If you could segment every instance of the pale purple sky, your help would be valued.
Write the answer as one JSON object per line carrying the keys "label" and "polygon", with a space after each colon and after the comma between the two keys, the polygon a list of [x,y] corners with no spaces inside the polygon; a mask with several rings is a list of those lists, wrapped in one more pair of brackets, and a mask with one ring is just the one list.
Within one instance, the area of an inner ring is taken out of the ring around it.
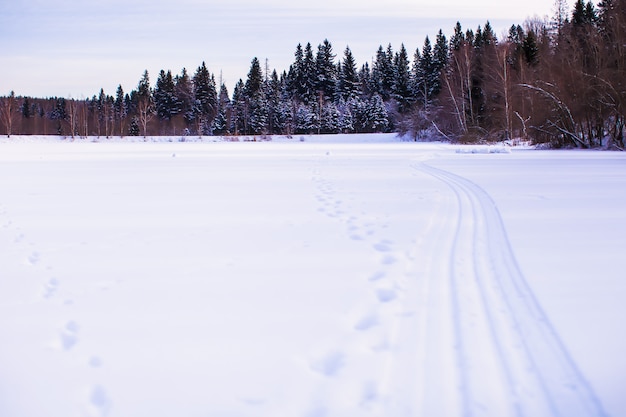
{"label": "pale purple sky", "polygon": [[148,69],[153,84],[161,68],[178,74],[184,66],[191,75],[203,60],[218,79],[221,73],[230,93],[237,79],[246,77],[253,56],[264,64],[267,58],[270,69],[287,70],[297,44],[311,42],[314,48],[327,37],[339,59],[347,45],[351,48],[359,66],[372,58],[379,46],[391,43],[395,51],[404,43],[411,57],[427,35],[434,38],[440,27],[448,37],[456,21],[460,21],[464,29],[475,28],[489,20],[499,36],[512,24],[522,24],[527,17],[552,15],[552,2],[543,0],[512,1],[492,0],[429,0],[318,0],[302,3],[285,0],[256,1],[248,0],[223,1],[181,0],[172,1],[152,0],[0,0],[0,96],[14,90],[16,94],[40,97],[57,96],[80,98],[93,96],[103,87],[108,94],[113,94],[120,83],[127,93],[135,87],[144,70]]}

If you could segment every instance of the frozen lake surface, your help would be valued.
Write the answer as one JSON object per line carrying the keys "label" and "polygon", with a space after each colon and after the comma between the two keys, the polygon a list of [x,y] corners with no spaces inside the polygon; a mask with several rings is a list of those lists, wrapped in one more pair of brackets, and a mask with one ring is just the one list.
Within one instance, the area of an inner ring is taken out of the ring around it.
{"label": "frozen lake surface", "polygon": [[392,135],[356,135],[245,143],[128,143],[123,140],[69,141],[46,138],[0,139],[0,415],[8,417],[55,416],[291,416],[314,417],[379,416],[617,416],[626,414],[626,337],[621,327],[626,316],[624,258],[626,246],[626,153],[591,151],[545,151],[400,142]]}

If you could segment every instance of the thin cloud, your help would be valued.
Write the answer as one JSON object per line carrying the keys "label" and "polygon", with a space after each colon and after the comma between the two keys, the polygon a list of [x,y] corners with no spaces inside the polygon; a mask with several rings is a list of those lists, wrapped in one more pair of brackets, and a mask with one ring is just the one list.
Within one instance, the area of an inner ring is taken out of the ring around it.
{"label": "thin cloud", "polygon": [[[434,3],[409,0],[390,0],[384,3],[347,0],[319,0],[313,3],[293,3],[282,0],[266,1],[262,4],[239,0],[226,3],[218,3],[196,0],[181,0],[177,2],[138,0],[103,0],[96,2],[73,0],[15,2],[0,0],[4,11],[0,16],[0,58],[5,65],[0,66],[0,96],[13,89],[18,94],[40,96],[60,95],[91,96],[103,88],[111,95],[120,82],[127,91],[135,87],[145,68],[155,77],[160,69],[170,69],[177,73],[185,66],[190,73],[204,60],[217,77],[221,72],[230,89],[238,79],[247,76],[251,58],[268,59],[270,68],[287,71],[297,44],[311,42],[314,47],[325,39],[331,40],[339,60],[346,45],[350,46],[359,65],[371,59],[379,45],[391,43],[397,50],[403,42],[411,53],[422,44],[426,35],[433,37],[440,28],[449,35],[458,19],[465,28],[474,28],[489,18],[498,31],[515,23],[523,23],[526,13],[518,19],[497,19],[502,10],[515,7],[490,0],[472,4],[473,13],[463,9],[465,2],[447,1]],[[531,15],[538,11],[527,4]]]}

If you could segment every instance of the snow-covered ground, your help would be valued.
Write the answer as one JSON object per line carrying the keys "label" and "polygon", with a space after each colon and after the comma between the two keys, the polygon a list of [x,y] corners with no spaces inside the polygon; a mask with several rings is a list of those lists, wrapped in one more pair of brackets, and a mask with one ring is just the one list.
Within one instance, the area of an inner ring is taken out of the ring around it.
{"label": "snow-covered ground", "polygon": [[622,328],[626,316],[624,258],[626,242],[626,154],[594,151],[544,151],[401,142],[392,135],[276,138],[272,143],[177,143],[178,137],[139,144],[122,139],[69,141],[56,138],[16,138],[0,140],[0,417],[130,416],[300,416],[304,417],[387,416],[618,416],[626,414],[626,335]]}

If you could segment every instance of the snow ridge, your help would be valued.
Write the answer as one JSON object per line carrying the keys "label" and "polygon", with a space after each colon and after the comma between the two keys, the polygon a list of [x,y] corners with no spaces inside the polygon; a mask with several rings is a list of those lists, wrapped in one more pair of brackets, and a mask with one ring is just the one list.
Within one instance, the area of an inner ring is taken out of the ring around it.
{"label": "snow ridge", "polygon": [[[434,320],[448,328],[438,332],[454,339],[454,348],[444,353],[459,366],[445,370],[453,375],[459,390],[448,389],[456,400],[456,410],[465,416],[497,415],[502,416],[606,416],[602,405],[568,353],[525,280],[513,253],[499,212],[494,202],[484,190],[466,178],[421,163],[413,167],[434,177],[447,185],[455,195],[457,206],[447,233],[454,229],[453,237],[449,248],[450,264],[442,267],[441,276],[449,275],[447,284],[434,283],[444,288],[451,314],[440,313]],[[425,394],[425,416],[430,408],[436,409],[437,405],[429,405]],[[453,323],[444,323],[446,316],[452,318]]]}

